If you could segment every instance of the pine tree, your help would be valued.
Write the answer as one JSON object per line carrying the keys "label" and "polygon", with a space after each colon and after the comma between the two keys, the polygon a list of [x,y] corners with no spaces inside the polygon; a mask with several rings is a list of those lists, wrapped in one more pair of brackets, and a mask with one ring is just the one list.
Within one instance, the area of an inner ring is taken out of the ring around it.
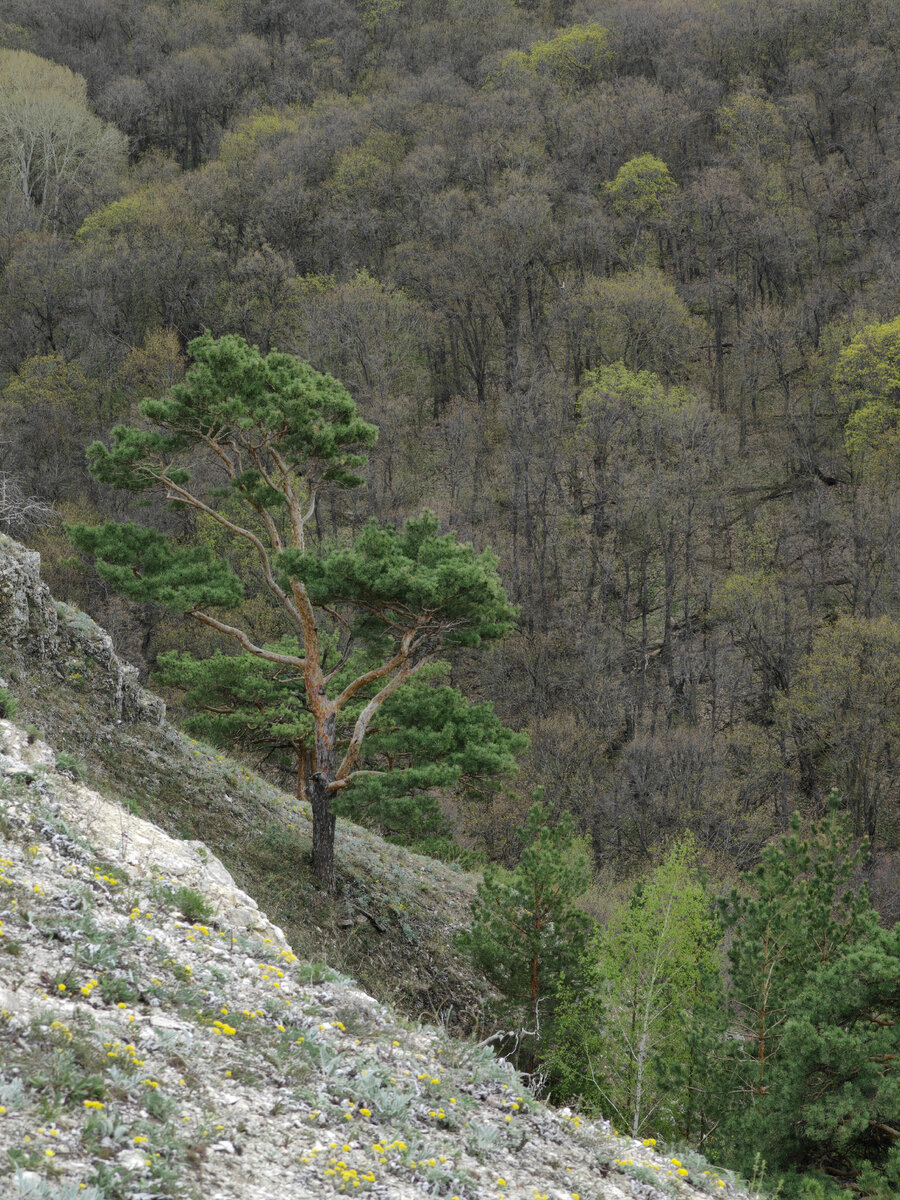
{"label": "pine tree", "polygon": [[[243,692],[234,728],[243,735],[264,721],[295,748],[306,746],[305,792],[313,808],[313,868],[324,887],[334,890],[335,796],[363,779],[392,770],[388,759],[362,767],[363,742],[384,705],[442,652],[500,637],[511,628],[515,613],[502,588],[492,553],[459,544],[453,534],[440,535],[436,518],[428,512],[398,530],[370,521],[351,543],[327,547],[313,543],[314,515],[323,490],[357,488],[366,448],[374,444],[377,430],[357,415],[354,402],[342,385],[291,355],[273,352],[265,356],[233,334],[217,339],[206,333],[188,346],[194,363],[185,380],[160,399],[145,400],[139,408],[153,428],[115,427],[110,448],[98,441],[87,449],[91,474],[100,482],[140,494],[154,492],[225,536],[229,554],[220,555],[205,541],[176,542],[159,531],[132,523],[69,527],[75,546],[96,556],[98,573],[133,600],[162,604],[203,624],[275,671],[255,676],[262,689],[256,698]],[[254,641],[252,621],[241,619],[245,585],[256,577],[288,641]],[[507,736],[496,761],[514,746]],[[183,679],[190,684],[190,670],[181,659]],[[249,705],[263,704],[250,723]]]}
{"label": "pine tree", "polygon": [[[504,1016],[518,1022],[520,1036],[527,1033],[531,1047],[539,1049],[541,1035],[550,1027],[558,984],[565,974],[576,975],[590,919],[576,907],[591,878],[585,845],[577,838],[571,816],[565,813],[556,824],[549,824],[549,810],[539,801],[530,808],[526,825],[520,832],[523,848],[520,861],[512,871],[491,863],[486,869],[473,906],[472,927],[458,941],[504,996]],[[535,1060],[534,1048],[525,1057],[530,1064]]]}
{"label": "pine tree", "polygon": [[[515,769],[515,755],[527,746],[527,736],[502,727],[490,703],[472,704],[458,690],[442,683],[448,672],[448,663],[437,661],[421,671],[383,704],[374,725],[369,725],[352,786],[334,794],[333,811],[378,830],[382,835],[408,844],[448,838],[452,830],[433,789],[462,788],[468,793],[492,791]],[[315,726],[305,699],[302,675],[250,654],[228,655],[218,653],[205,659],[174,651],[159,656],[158,682],[185,689],[184,702],[191,711],[184,727],[217,745],[245,747],[264,760],[276,760],[286,772],[294,773],[297,798],[306,797]],[[334,680],[337,688],[347,685],[364,666],[353,656]],[[286,639],[271,648],[280,652],[298,653],[297,639]],[[358,715],[365,702],[364,698],[347,707],[348,719]]]}
{"label": "pine tree", "polygon": [[[764,852],[762,864],[744,879],[746,891],[735,891],[722,905],[723,922],[733,935],[729,950],[732,1035],[722,1075],[722,1124],[716,1136],[722,1153],[747,1170],[756,1151],[765,1154],[771,1166],[786,1169],[821,1160],[833,1138],[844,1139],[840,1130],[856,1128],[850,1105],[859,1105],[860,1115],[873,1107],[850,1096],[871,1072],[864,1049],[870,1030],[864,995],[864,962],[880,963],[870,982],[876,997],[885,943],[865,888],[854,890],[848,883],[867,850],[865,842],[855,848],[847,819],[839,812],[841,797],[832,792],[827,816],[802,837],[799,816],[793,817],[790,833]],[[833,1035],[842,1052],[831,1068],[816,1059]],[[855,1033],[826,1034],[829,1024],[836,1031],[853,1011],[852,1023],[862,1020]],[[834,987],[848,987],[847,1009],[839,993],[828,995]],[[813,1153],[811,1131],[817,1131],[818,1149]],[[841,1100],[834,1090],[843,1072]],[[818,1096],[814,1079],[823,1072]]]}
{"label": "pine tree", "polygon": [[900,925],[890,930],[875,928],[833,961],[827,962],[809,976],[785,1026],[779,1057],[766,1104],[768,1144],[764,1148],[771,1160],[785,1166],[826,1169],[845,1179],[862,1172],[867,1178],[861,1189],[868,1196],[896,1197],[900,1192]]}

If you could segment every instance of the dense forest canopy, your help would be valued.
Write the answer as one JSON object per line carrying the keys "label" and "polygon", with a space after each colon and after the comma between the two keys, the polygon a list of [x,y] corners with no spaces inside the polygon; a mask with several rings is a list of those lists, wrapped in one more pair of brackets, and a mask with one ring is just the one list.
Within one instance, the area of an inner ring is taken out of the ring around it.
{"label": "dense forest canopy", "polygon": [[[205,329],[299,355],[343,381],[380,435],[361,490],[323,495],[316,516],[317,538],[348,539],[372,516],[398,524],[428,505],[462,540],[493,547],[520,619],[517,632],[489,655],[456,661],[454,676],[532,738],[517,787],[456,813],[466,843],[502,860],[539,784],[554,812],[571,811],[606,878],[641,871],[686,827],[720,877],[751,864],[795,808],[814,816],[837,784],[857,831],[874,839],[869,881],[885,916],[900,906],[892,865],[900,837],[897,700],[900,689],[900,564],[896,475],[900,364],[898,8],[895,0],[758,0],[601,3],[233,0],[6,0],[0,25],[0,372],[0,461],[10,529],[30,499],[28,538],[42,550],[55,587],[97,613],[149,670],[162,652],[213,648],[149,605],[127,612],[74,559],[40,500],[72,521],[135,517],[222,551],[213,528],[161,507],[135,511],[87,475],[82,446],[183,376],[187,341]],[[248,597],[258,637],[267,637],[265,606]]]}

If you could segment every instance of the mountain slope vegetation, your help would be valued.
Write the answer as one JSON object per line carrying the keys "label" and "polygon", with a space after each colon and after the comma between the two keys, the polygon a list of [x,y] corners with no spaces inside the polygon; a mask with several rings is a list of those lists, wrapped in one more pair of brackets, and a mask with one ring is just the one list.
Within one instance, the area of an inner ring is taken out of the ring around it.
{"label": "mountain slope vegetation", "polygon": [[[24,137],[34,81],[59,98],[48,146],[79,107],[85,135],[48,191],[7,177],[0,257],[0,431],[8,487],[77,519],[133,515],[86,474],[80,448],[182,377],[186,342],[206,328],[298,354],[345,383],[379,432],[364,495],[322,497],[316,536],[349,538],[371,515],[398,523],[429,505],[462,539],[493,548],[521,618],[518,632],[484,662],[460,660],[456,674],[532,739],[517,795],[465,816],[463,836],[492,856],[513,855],[509,816],[522,819],[537,784],[592,837],[596,866],[607,878],[644,870],[687,825],[722,876],[751,863],[795,807],[812,816],[838,781],[858,831],[873,838],[872,886],[885,913],[897,915],[890,877],[897,836],[896,688],[897,550],[892,438],[897,402],[897,20],[894,0],[865,2],[512,4],[511,0],[461,0],[441,5],[260,2],[39,4],[18,0],[5,11],[5,138]],[[31,527],[55,588],[98,615],[145,670],[165,651],[211,648],[149,606],[125,613],[76,563],[54,530]],[[211,540],[200,523],[163,511],[141,514],[182,538]],[[835,626],[847,651],[830,677],[828,714],[812,703],[813,680],[830,671]],[[865,694],[865,718],[849,717]],[[6,506],[11,531],[21,505]]]}
{"label": "mountain slope vegetation", "polygon": [[[374,520],[399,530],[429,508],[441,534],[496,560],[499,578],[518,614],[515,629],[487,650],[456,649],[444,679],[525,743],[517,775],[502,787],[417,789],[436,828],[398,831],[382,803],[359,809],[371,829],[347,835],[343,909],[283,880],[306,855],[304,813],[269,822],[274,787],[298,788],[298,754],[287,745],[250,739],[239,769],[208,749],[188,804],[169,772],[169,734],[99,733],[55,674],[22,678],[13,689],[36,726],[54,723],[100,782],[114,778],[186,833],[216,832],[250,891],[266,882],[273,917],[288,928],[296,906],[329,914],[316,929],[333,956],[379,994],[470,1027],[482,1020],[484,986],[427,920],[420,941],[395,878],[384,887],[371,863],[379,833],[445,859],[437,874],[458,929],[477,885],[451,864],[486,865],[498,892],[522,877],[522,833],[539,796],[551,828],[571,830],[593,876],[583,907],[605,927],[630,918],[656,954],[643,891],[683,846],[706,904],[827,820],[831,793],[862,856],[848,882],[865,887],[886,929],[851,958],[807,972],[805,987],[878,964],[854,995],[876,1025],[892,1006],[887,946],[900,911],[900,523],[896,484],[900,403],[900,12],[894,0],[180,0],[9,0],[0,16],[0,527],[40,551],[51,588],[110,630],[118,650],[161,687],[172,715],[199,719],[171,664],[211,660],[221,641],[149,601],[125,605],[73,548],[64,527],[136,521],[191,557],[228,564],[252,581],[231,617],[261,647],[281,637],[247,563],[203,512],[175,511],[162,497],[126,498],[91,476],[83,452],[184,381],[192,339],[236,335],[266,354],[286,351],[339,380],[377,437],[355,490],[323,485],[307,523],[314,556],[342,558]],[[828,1144],[798,1135],[795,1163],[830,1175],[795,1183],[806,1200],[836,1181],[862,1187],[843,1132]],[[812,994],[810,1009],[862,1045],[855,1017]],[[800,1022],[784,1042],[817,1071],[809,1027]],[[898,1123],[888,1111],[871,1149],[886,1161]],[[808,1072],[780,1080],[789,1112]],[[809,1108],[811,1124],[838,1119],[828,1102]],[[241,777],[263,772],[244,808]],[[586,977],[619,986],[591,962]]]}

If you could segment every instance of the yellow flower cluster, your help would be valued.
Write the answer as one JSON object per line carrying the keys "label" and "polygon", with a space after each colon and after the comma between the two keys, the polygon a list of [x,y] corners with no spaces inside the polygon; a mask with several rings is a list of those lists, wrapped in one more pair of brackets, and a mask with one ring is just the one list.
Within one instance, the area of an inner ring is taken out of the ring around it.
{"label": "yellow flower cluster", "polygon": [[133,1066],[138,1068],[145,1066],[145,1061],[138,1058],[135,1046],[130,1043],[124,1045],[118,1040],[114,1042],[104,1042],[104,1046],[107,1050],[107,1057],[114,1059],[118,1058],[121,1051],[125,1051],[130,1058]]}
{"label": "yellow flower cluster", "polygon": [[323,1175],[328,1176],[340,1175],[344,1184],[350,1183],[354,1186],[358,1186],[362,1183],[374,1183],[376,1176],[370,1171],[360,1176],[354,1168],[350,1167],[342,1160],[331,1158],[329,1167],[324,1170]]}

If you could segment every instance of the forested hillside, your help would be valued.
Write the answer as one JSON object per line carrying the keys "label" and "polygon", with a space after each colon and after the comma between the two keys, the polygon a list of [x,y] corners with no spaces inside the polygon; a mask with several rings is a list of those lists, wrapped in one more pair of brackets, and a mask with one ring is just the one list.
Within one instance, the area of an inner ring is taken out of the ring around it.
{"label": "forested hillside", "polygon": [[[531,740],[509,785],[429,794],[430,828],[377,812],[374,827],[450,857],[515,865],[537,788],[549,820],[580,836],[595,886],[592,915],[608,919],[633,882],[663,868],[684,838],[718,894],[757,863],[794,814],[823,825],[830,791],[869,853],[853,865],[887,926],[900,917],[900,255],[900,7],[897,0],[182,0],[5,0],[0,9],[0,464],[0,525],[41,552],[48,582],[111,629],[120,649],[150,677],[178,651],[211,656],[220,640],[150,602],[125,605],[74,550],[61,524],[133,520],[239,567],[248,565],[204,515],[114,491],[89,475],[83,447],[119,424],[142,425],[137,403],[184,379],[190,341],[205,332],[296,355],[342,382],[377,433],[360,488],[322,487],[307,536],[320,551],[349,545],[372,517],[400,528],[429,507],[443,531],[499,556],[499,577],[519,612],[514,632],[477,652],[457,651],[448,679]],[[260,645],[283,636],[258,587],[242,604],[240,620]],[[243,739],[281,783],[298,776],[290,746]]]}
{"label": "forested hillside", "polygon": [[[81,447],[182,375],[185,342],[205,328],[297,353],[344,381],[380,432],[364,494],[324,498],[318,516],[322,535],[355,529],[370,513],[396,521],[429,505],[463,538],[495,548],[521,627],[470,679],[533,739],[519,792],[542,784],[555,810],[569,809],[592,838],[598,864],[630,872],[685,825],[723,863],[749,864],[795,806],[814,812],[832,783],[843,791],[857,827],[886,851],[897,846],[897,709],[900,627],[895,438],[898,366],[898,22],[895,2],[513,4],[505,0],[296,4],[270,0],[155,5],[131,0],[4,4],[2,88],[3,185],[0,430],[6,485],[77,517],[106,514],[117,501],[87,478]],[[55,533],[32,528],[56,587],[96,610],[146,666],[186,636],[148,609],[135,616],[113,608]],[[509,851],[505,811],[474,816],[470,834],[493,855]],[[898,899],[881,872],[875,882],[880,904],[896,917]]]}

